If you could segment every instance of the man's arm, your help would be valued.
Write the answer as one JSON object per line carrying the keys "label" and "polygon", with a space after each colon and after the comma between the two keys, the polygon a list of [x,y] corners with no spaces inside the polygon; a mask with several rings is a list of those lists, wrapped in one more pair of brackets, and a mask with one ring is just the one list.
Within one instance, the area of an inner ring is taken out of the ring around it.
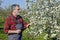
{"label": "man's arm", "polygon": [[26,28],[27,26],[27,28],[34,23],[32,23],[32,22],[28,24],[27,24]]}
{"label": "man's arm", "polygon": [[8,34],[11,33],[17,33],[17,34],[21,32],[21,30],[10,30],[9,29]]}
{"label": "man's arm", "polygon": [[4,32],[7,33],[20,33],[22,31],[20,30],[9,30],[10,24],[10,19],[8,18],[7,17],[4,25]]}
{"label": "man's arm", "polygon": [[26,24],[28,23],[23,20],[23,22],[24,28],[28,28],[29,26],[33,24],[32,22],[28,24]]}

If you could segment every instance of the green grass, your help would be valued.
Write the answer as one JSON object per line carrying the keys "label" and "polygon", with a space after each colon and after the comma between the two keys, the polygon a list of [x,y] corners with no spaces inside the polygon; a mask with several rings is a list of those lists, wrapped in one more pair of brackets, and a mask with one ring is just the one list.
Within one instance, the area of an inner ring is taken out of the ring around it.
{"label": "green grass", "polygon": [[7,40],[7,34],[4,33],[3,30],[0,30],[0,40]]}
{"label": "green grass", "polygon": [[1,33],[0,36],[0,40],[7,40],[7,34],[5,34]]}

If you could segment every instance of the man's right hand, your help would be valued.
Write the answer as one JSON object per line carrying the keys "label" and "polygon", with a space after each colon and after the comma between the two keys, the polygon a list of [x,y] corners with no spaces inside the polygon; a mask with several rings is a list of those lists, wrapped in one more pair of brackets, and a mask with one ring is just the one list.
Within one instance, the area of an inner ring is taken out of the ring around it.
{"label": "man's right hand", "polygon": [[17,34],[21,32],[21,30],[19,29],[17,30],[16,31]]}
{"label": "man's right hand", "polygon": [[8,34],[11,33],[17,33],[18,34],[22,31],[19,29],[17,30],[10,30],[9,29]]}

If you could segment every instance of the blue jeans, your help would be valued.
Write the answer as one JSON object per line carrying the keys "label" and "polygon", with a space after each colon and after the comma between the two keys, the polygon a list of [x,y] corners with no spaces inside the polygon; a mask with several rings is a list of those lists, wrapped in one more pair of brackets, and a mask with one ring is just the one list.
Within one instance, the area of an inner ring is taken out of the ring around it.
{"label": "blue jeans", "polygon": [[22,34],[10,34],[12,35],[8,35],[8,40],[22,40]]}
{"label": "blue jeans", "polygon": [[[8,40],[22,40],[22,32],[18,34],[12,34],[8,35]],[[21,31],[22,27],[22,24],[16,24],[16,27],[15,25],[16,29],[20,29]]]}

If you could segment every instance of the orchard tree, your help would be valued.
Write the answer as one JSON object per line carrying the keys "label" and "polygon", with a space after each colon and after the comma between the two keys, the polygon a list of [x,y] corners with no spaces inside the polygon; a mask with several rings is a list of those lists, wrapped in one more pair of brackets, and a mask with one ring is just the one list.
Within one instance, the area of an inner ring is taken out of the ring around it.
{"label": "orchard tree", "polygon": [[[39,35],[40,36],[42,37],[41,34],[45,34],[44,35],[42,40],[58,40],[59,39],[60,40],[60,35],[59,37],[60,33],[59,35],[60,31],[59,32],[60,28],[60,0],[26,0],[26,5],[27,9],[26,7],[28,13],[24,15],[24,16],[30,20],[30,22],[33,22],[34,23],[33,27],[30,27],[30,29],[27,29],[31,36],[33,33],[33,35],[36,39]],[[38,40],[39,40],[39,39],[38,38]]]}

